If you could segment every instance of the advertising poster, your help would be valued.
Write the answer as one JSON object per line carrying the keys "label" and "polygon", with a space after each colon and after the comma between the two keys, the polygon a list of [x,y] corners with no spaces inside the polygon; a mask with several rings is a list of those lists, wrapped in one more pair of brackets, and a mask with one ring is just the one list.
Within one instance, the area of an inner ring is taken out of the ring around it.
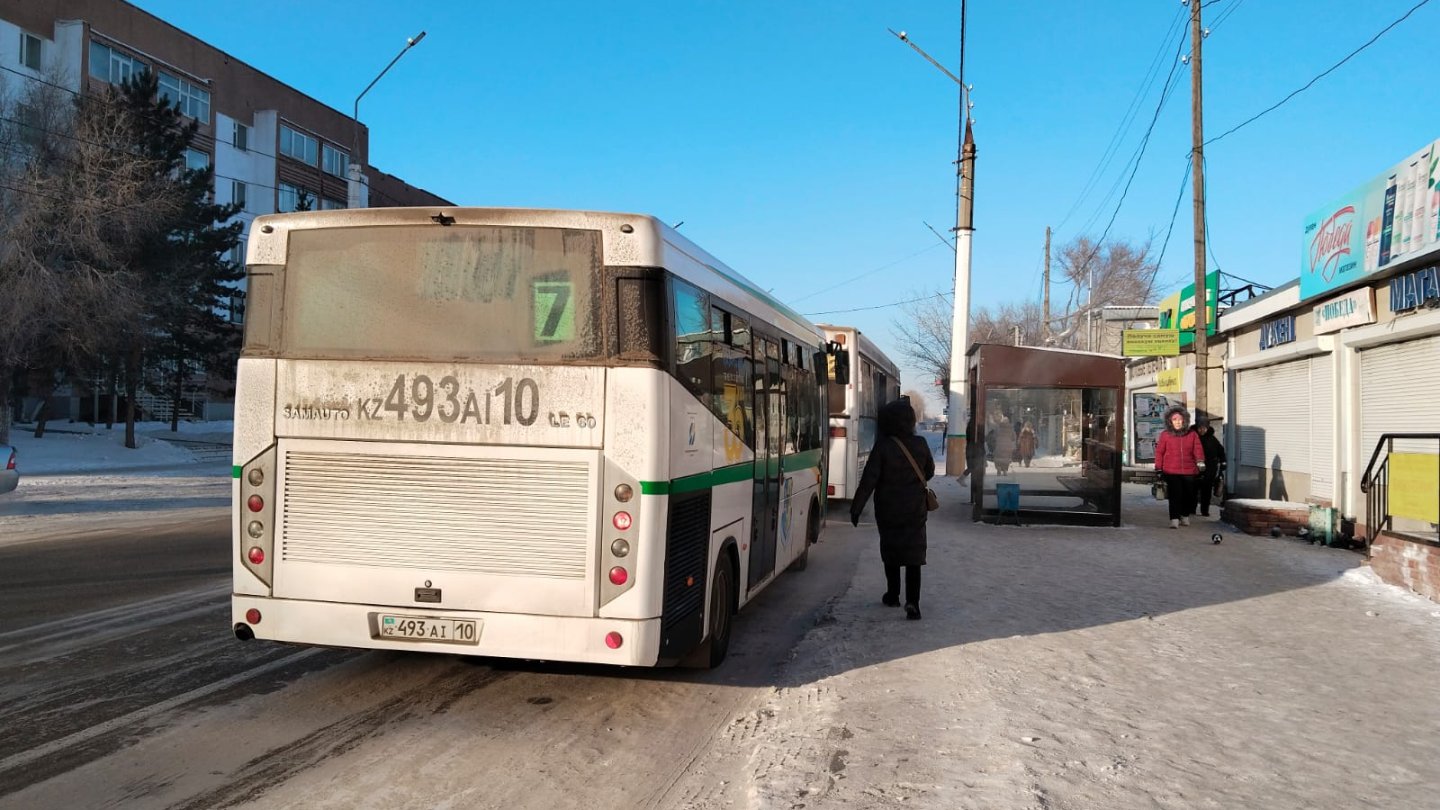
{"label": "advertising poster", "polygon": [[1340,288],[1388,266],[1428,254],[1440,255],[1440,141],[1435,142],[1305,218],[1302,246],[1301,297],[1303,301]]}
{"label": "advertising poster", "polygon": [[1186,400],[1184,394],[1168,394],[1136,393],[1132,395],[1133,440],[1134,446],[1132,452],[1133,464],[1148,464],[1154,462],[1156,441],[1164,427],[1164,412],[1173,406],[1185,406]]}
{"label": "advertising poster", "polygon": [[[1179,346],[1183,347],[1193,345],[1195,320],[1195,285],[1191,283],[1161,301],[1159,305],[1160,311],[1159,325],[1161,329],[1180,329]],[[1207,311],[1206,334],[1212,336],[1216,333],[1218,304],[1219,272],[1215,271],[1206,275]]]}

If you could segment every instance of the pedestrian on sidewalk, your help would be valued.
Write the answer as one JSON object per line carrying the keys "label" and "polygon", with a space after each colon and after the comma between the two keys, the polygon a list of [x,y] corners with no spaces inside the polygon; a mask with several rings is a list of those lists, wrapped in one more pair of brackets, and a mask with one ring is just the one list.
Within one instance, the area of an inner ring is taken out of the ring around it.
{"label": "pedestrian on sidewalk", "polygon": [[884,405],[878,416],[879,437],[869,455],[858,487],[851,504],[852,524],[857,526],[866,503],[873,493],[875,500],[874,513],[880,536],[880,551],[888,587],[881,600],[885,606],[899,606],[901,567],[905,573],[905,611],[907,619],[920,620],[921,567],[926,563],[927,481],[934,477],[935,465],[926,440],[915,434],[916,417],[910,403],[902,398]]}
{"label": "pedestrian on sidewalk", "polygon": [[1209,517],[1211,500],[1226,462],[1225,451],[1208,420],[1198,420],[1194,429],[1200,439],[1204,457],[1204,466],[1198,481],[1198,503],[1200,516]]}
{"label": "pedestrian on sidewalk", "polygon": [[1204,464],[1205,455],[1199,436],[1191,430],[1188,411],[1181,405],[1167,409],[1165,416],[1166,427],[1158,437],[1155,453],[1155,470],[1165,478],[1171,529],[1189,524],[1189,515],[1194,512],[1196,481]]}

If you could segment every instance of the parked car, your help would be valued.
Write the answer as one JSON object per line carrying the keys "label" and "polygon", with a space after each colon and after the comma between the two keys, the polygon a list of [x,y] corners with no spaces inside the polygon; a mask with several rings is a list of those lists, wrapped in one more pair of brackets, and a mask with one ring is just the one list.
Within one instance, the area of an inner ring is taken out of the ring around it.
{"label": "parked car", "polygon": [[8,445],[0,444],[0,458],[4,463],[0,467],[0,495],[14,490],[18,487],[19,475],[17,464],[17,454],[14,448]]}

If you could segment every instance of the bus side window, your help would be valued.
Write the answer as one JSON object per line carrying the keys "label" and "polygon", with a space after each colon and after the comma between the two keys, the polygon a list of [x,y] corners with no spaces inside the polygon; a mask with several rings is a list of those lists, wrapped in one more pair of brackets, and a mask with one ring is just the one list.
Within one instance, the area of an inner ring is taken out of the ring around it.
{"label": "bus side window", "polygon": [[707,294],[676,278],[673,283],[675,338],[675,375],[685,388],[709,408],[711,401],[710,392],[712,381],[711,369],[710,308]]}
{"label": "bus side window", "polygon": [[624,359],[660,360],[662,351],[661,334],[661,284],[659,278],[620,278],[616,280],[617,286],[618,336],[618,355]]}

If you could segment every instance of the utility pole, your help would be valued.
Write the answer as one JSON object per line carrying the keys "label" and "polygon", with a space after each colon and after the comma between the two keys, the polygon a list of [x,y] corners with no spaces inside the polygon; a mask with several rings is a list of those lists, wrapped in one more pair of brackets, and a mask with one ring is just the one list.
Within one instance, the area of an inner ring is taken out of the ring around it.
{"label": "utility pole", "polygon": [[1201,47],[1206,32],[1201,27],[1201,0],[1189,0],[1191,15],[1192,120],[1193,178],[1194,199],[1193,214],[1194,240],[1194,283],[1195,287],[1194,320],[1195,401],[1194,408],[1196,420],[1209,418],[1207,397],[1208,393],[1208,291],[1206,283],[1205,253],[1206,228],[1204,180]]}
{"label": "utility pole", "polygon": [[1050,264],[1051,228],[1047,225],[1045,235],[1043,294],[1042,345],[1048,345],[1049,340],[1050,306]]}
{"label": "utility pole", "polygon": [[955,75],[908,38],[905,31],[890,31],[959,86],[959,146],[956,164],[957,176],[957,206],[955,231],[954,306],[952,319],[951,350],[948,385],[946,452],[946,474],[959,477],[967,468],[967,433],[972,403],[968,403],[968,382],[967,353],[969,341],[969,302],[973,231],[974,171],[977,150],[973,137],[967,86],[963,83],[966,24],[966,1],[962,0],[959,75]]}

